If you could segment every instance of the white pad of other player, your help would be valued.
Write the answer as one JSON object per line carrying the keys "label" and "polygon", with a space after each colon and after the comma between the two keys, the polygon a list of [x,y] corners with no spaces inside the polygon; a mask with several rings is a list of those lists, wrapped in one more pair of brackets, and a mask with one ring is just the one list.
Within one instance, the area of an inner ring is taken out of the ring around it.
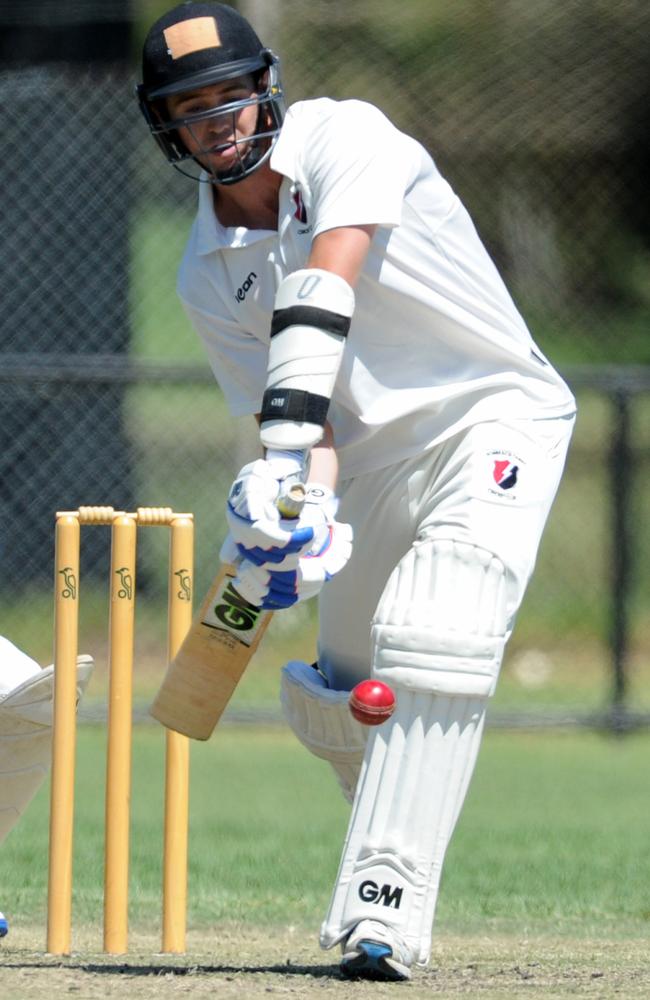
{"label": "white pad of other player", "polygon": [[260,434],[263,445],[271,449],[309,449],[321,439],[328,410],[355,304],[354,291],[343,278],[329,271],[314,268],[297,270],[285,278],[276,293],[269,351],[267,383],[263,399],[260,423]]}
{"label": "white pad of other player", "polygon": [[429,540],[418,543],[395,568],[379,604],[373,627],[373,674],[387,681],[396,692],[397,708],[389,721],[370,734],[336,884],[320,940],[326,949],[343,940],[361,920],[377,920],[395,929],[419,965],[425,965],[430,954],[432,924],[444,856],[468,788],[480,744],[488,695],[493,691],[506,634],[505,573],[501,560],[471,544],[445,540]]}
{"label": "white pad of other player", "polygon": [[362,726],[350,713],[348,705],[349,692],[331,690],[323,676],[313,667],[301,661],[291,661],[282,669],[281,682],[281,703],[286,720],[301,743],[316,756],[328,761],[334,770],[346,800],[352,801],[363,759],[367,737],[367,727]]}
{"label": "white pad of other player", "polygon": [[[51,759],[52,723],[53,666],[41,670],[39,665],[3,638],[0,642],[0,671],[2,675],[2,689],[0,693],[0,843],[14,826],[40,786],[49,769]],[[77,695],[79,701],[85,689],[93,669],[92,657],[79,655],[77,662]]]}

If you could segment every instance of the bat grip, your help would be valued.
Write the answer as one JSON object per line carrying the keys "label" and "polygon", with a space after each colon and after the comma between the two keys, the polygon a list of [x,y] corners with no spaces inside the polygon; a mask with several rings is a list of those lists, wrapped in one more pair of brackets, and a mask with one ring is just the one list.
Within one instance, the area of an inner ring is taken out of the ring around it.
{"label": "bat grip", "polygon": [[279,496],[276,502],[276,507],[283,518],[290,519],[296,519],[299,517],[305,502],[307,492],[305,487],[301,482],[296,482],[289,487],[283,494]]}

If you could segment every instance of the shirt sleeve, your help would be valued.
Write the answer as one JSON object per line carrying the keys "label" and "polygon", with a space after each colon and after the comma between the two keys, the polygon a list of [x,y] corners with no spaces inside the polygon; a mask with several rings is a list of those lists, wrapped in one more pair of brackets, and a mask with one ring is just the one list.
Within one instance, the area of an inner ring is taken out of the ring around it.
{"label": "shirt sleeve", "polygon": [[352,100],[332,103],[332,113],[321,117],[303,150],[302,167],[311,196],[314,234],[342,226],[376,224],[390,227],[400,225],[404,197],[408,188],[418,175],[423,152],[419,143],[397,129],[380,110],[364,102]]}

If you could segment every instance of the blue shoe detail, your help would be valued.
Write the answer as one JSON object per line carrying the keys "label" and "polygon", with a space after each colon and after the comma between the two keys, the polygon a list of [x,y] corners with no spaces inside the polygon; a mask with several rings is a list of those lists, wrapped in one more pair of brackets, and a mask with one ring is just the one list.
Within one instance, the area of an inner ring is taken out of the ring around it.
{"label": "blue shoe detail", "polygon": [[8,932],[9,926],[7,920],[4,915],[5,914],[0,913],[0,938],[6,936]]}
{"label": "blue shoe detail", "polygon": [[340,966],[342,974],[349,978],[362,978],[376,980],[402,981],[408,978],[386,960],[392,957],[393,951],[388,945],[370,940],[360,940],[357,945],[357,953],[354,957],[344,958]]}

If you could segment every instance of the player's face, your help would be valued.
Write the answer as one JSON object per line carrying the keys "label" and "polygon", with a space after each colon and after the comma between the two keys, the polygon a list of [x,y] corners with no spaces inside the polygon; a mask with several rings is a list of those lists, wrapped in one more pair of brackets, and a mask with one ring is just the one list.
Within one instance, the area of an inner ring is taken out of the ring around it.
{"label": "player's face", "polygon": [[171,119],[190,120],[178,126],[178,133],[189,152],[209,170],[218,174],[229,170],[246,155],[249,145],[247,141],[255,131],[259,110],[256,104],[237,108],[237,102],[249,100],[257,91],[252,77],[248,76],[211,85],[195,90],[167,97],[167,109]]}

